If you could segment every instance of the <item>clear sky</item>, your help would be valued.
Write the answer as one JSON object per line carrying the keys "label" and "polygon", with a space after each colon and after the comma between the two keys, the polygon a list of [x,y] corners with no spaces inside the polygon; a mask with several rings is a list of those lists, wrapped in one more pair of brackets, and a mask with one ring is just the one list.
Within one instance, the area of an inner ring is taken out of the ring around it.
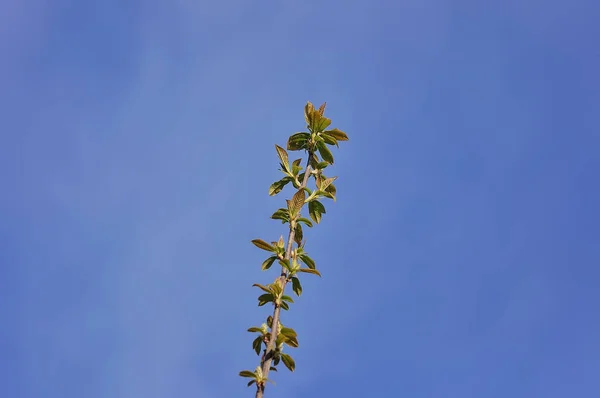
{"label": "clear sky", "polygon": [[284,145],[289,134],[304,129],[302,109],[307,100],[328,103],[327,114],[351,139],[335,150],[338,200],[328,206],[322,224],[306,232],[307,247],[324,277],[305,276],[304,294],[282,320],[299,333],[295,374],[281,368],[266,397],[556,398],[600,396],[600,185],[600,46],[600,7],[596,1],[454,1],[434,0],[382,1],[173,1],[5,0],[0,3],[0,290],[0,396],[14,398],[221,398],[254,396],[237,373],[258,365],[246,328],[260,324],[271,309],[257,306],[254,282],[271,283],[276,273],[259,271],[265,253],[251,245],[250,239],[276,240],[286,229],[269,217],[291,191],[269,198],[268,186],[280,176],[274,144]]}

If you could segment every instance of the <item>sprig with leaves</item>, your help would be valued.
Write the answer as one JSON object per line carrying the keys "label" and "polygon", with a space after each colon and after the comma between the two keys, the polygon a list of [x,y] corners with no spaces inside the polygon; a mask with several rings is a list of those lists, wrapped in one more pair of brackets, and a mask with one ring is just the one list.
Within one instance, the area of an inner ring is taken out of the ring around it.
{"label": "sprig with leaves", "polygon": [[[247,331],[258,334],[251,345],[258,356],[262,354],[260,364],[254,371],[244,370],[239,375],[250,379],[248,386],[255,384],[257,388],[256,398],[263,397],[270,370],[275,372],[281,361],[292,373],[295,368],[295,362],[289,354],[283,353],[284,345],[294,348],[298,347],[297,335],[293,328],[284,327],[280,320],[281,309],[288,310],[294,301],[292,297],[285,294],[286,286],[291,283],[293,292],[299,297],[302,293],[300,274],[313,274],[321,276],[314,261],[304,250],[305,243],[303,231],[303,225],[310,228],[319,223],[326,211],[321,199],[326,198],[336,200],[337,189],[333,183],[338,177],[325,177],[324,170],[335,162],[328,145],[338,146],[338,141],[347,141],[348,137],[344,132],[336,128],[330,129],[331,120],[324,116],[325,102],[317,110],[309,101],[304,109],[308,132],[299,132],[290,136],[287,142],[287,151],[303,151],[307,154],[306,169],[302,173],[301,159],[296,159],[290,164],[288,153],[285,148],[275,145],[284,177],[270,186],[269,191],[270,196],[278,195],[290,182],[296,191],[290,200],[286,200],[287,206],[276,211],[271,217],[289,226],[287,244],[282,235],[277,242],[268,243],[260,239],[251,240],[255,246],[272,254],[261,265],[263,271],[269,270],[276,260],[281,267],[281,272],[274,282],[266,285],[258,284],[253,285],[261,290],[261,294],[258,298],[258,305],[262,306],[269,303],[273,304],[273,312],[260,327],[251,327]],[[302,216],[303,205],[307,205],[310,219]],[[311,190],[307,185],[311,176],[315,182],[315,188]]]}

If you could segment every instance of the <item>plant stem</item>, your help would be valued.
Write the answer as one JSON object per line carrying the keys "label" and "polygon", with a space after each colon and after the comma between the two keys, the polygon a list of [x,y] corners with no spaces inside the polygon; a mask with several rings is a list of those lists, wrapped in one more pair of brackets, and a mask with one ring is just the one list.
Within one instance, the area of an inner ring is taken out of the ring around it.
{"label": "plant stem", "polygon": [[[281,309],[280,305],[275,305],[273,313],[273,319],[269,341],[262,362],[262,373],[265,380],[268,376],[276,347],[276,341],[278,336],[279,322]],[[285,260],[290,260],[295,236],[295,231],[290,221],[290,229],[285,256]],[[313,156],[313,152],[308,152],[308,158],[306,164],[306,171],[301,185],[299,189],[303,189],[307,185],[310,174],[310,160]],[[287,284],[287,271],[283,266],[280,278],[281,279],[283,293]],[[257,390],[255,398],[262,398],[264,394],[265,384],[263,383],[260,385],[257,384]]]}

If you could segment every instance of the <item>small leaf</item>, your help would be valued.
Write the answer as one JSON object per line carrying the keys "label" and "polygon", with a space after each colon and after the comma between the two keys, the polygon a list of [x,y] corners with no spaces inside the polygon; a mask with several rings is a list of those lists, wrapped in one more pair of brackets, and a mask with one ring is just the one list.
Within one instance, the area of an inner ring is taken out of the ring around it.
{"label": "small leaf", "polygon": [[321,116],[317,113],[319,112],[312,111],[309,115],[308,118],[309,120],[308,127],[311,132],[314,133],[316,129],[316,125],[320,117]]}
{"label": "small leaf", "polygon": [[300,164],[302,160],[303,159],[297,159],[293,161],[292,166],[292,173],[293,175],[297,175],[302,168]]}
{"label": "small leaf", "polygon": [[314,201],[309,202],[309,214],[311,218],[315,223],[319,224],[321,219],[322,214],[326,214],[325,208],[322,203],[317,200],[312,200]]}
{"label": "small leaf", "polygon": [[327,179],[323,180],[319,189],[325,191],[326,191],[329,186],[337,179],[337,176],[335,177],[325,178]]}
{"label": "small leaf", "polygon": [[333,137],[327,134],[323,133],[322,132],[321,136],[326,144],[339,146],[337,140]]}
{"label": "small leaf", "polygon": [[280,303],[280,307],[285,310],[289,310],[289,306],[287,302],[283,301]]}
{"label": "small leaf", "polygon": [[293,348],[297,348],[299,346],[297,338],[295,331],[291,330],[293,334],[284,335],[286,334],[280,333],[278,336],[276,342],[278,347],[279,347],[283,344],[285,344]]}
{"label": "small leaf", "polygon": [[277,194],[283,190],[283,188],[293,179],[290,177],[284,177],[284,178],[280,180],[273,183],[269,188],[269,196],[273,196]]}
{"label": "small leaf", "polygon": [[309,227],[313,228],[311,227],[313,226],[312,222],[309,219],[301,217],[302,218],[298,218],[297,221],[299,223],[303,223]]}
{"label": "small leaf", "polygon": [[320,117],[315,122],[314,130],[317,132],[321,132],[325,130],[331,123],[331,119],[325,117],[321,115],[319,115]]}
{"label": "small leaf", "polygon": [[284,166],[285,171],[290,172],[288,155],[284,148],[281,147],[277,145],[275,145],[278,156],[281,161],[283,168]]}
{"label": "small leaf", "polygon": [[268,258],[262,263],[261,268],[264,271],[269,269],[277,258],[277,256],[272,256]]}
{"label": "small leaf", "polygon": [[271,289],[270,289],[267,287],[263,285],[255,283],[255,284],[251,285],[254,287],[258,287],[262,290],[268,293],[271,293]]}
{"label": "small leaf", "polygon": [[334,184],[330,184],[325,190],[327,192],[328,192],[333,195],[334,198],[333,198],[335,202],[335,196],[337,192],[337,190]]}
{"label": "small leaf", "polygon": [[320,170],[322,170],[326,168],[329,164],[328,162],[318,162],[315,166],[314,168]]}
{"label": "small leaf", "polygon": [[334,138],[339,141],[348,141],[349,139],[347,135],[342,131],[336,128],[333,129],[324,131],[324,133]]}
{"label": "small leaf", "polygon": [[293,348],[298,348],[299,346],[298,342],[296,337],[286,337],[285,342],[285,344]]}
{"label": "small leaf", "polygon": [[305,201],[306,195],[305,190],[301,189],[296,192],[292,198],[288,203],[288,208],[292,216],[293,216],[297,215],[300,211]]}
{"label": "small leaf", "polygon": [[336,200],[335,199],[335,196],[329,192],[325,191],[322,191],[320,190],[316,193],[320,196],[321,196]]}
{"label": "small leaf", "polygon": [[325,109],[326,105],[326,102],[325,102],[319,107],[318,111],[321,116],[325,115],[324,114]]}
{"label": "small leaf", "polygon": [[279,260],[279,264],[289,272],[293,271],[292,270],[290,263],[288,259],[283,259],[285,260]]}
{"label": "small leaf", "polygon": [[321,275],[319,271],[315,269],[306,268],[302,268],[298,270],[298,272],[302,272],[307,273],[318,275],[320,278],[321,276]]}
{"label": "small leaf", "polygon": [[244,377],[255,378],[256,376],[256,374],[255,373],[248,370],[244,370],[239,373],[239,376]]}
{"label": "small leaf", "polygon": [[314,110],[314,108],[313,104],[309,101],[308,101],[304,109],[305,119],[307,124],[310,124],[311,116]]}
{"label": "small leaf", "polygon": [[262,306],[270,302],[274,302],[274,298],[272,294],[264,294],[258,297],[258,302],[259,300],[258,306]]}
{"label": "small leaf", "polygon": [[301,245],[303,237],[303,233],[301,224],[299,222],[298,224],[296,224],[295,230],[294,241],[298,244],[296,245]]}
{"label": "small leaf", "polygon": [[311,165],[316,165],[320,162],[319,161],[317,154],[313,152],[309,159],[310,161],[311,167],[314,167]]}
{"label": "small leaf", "polygon": [[316,267],[316,265],[313,259],[306,254],[301,254],[297,257],[303,262],[311,269],[315,269]]}
{"label": "small leaf", "polygon": [[290,355],[281,353],[281,359],[285,366],[292,372],[294,371],[295,367],[295,362]]}
{"label": "small leaf", "polygon": [[272,293],[274,297],[278,297],[282,292],[282,290],[281,281],[279,277],[275,280],[275,282],[269,285],[271,288]]}
{"label": "small leaf", "polygon": [[327,146],[324,142],[317,142],[317,148],[320,154],[324,161],[329,162],[327,163],[332,164],[334,163],[334,159],[332,154]]}
{"label": "small leaf", "polygon": [[292,289],[297,296],[300,296],[302,293],[302,287],[299,278],[295,277],[293,277],[291,278],[292,284]]}
{"label": "small leaf", "polygon": [[274,247],[263,240],[259,239],[255,239],[251,241],[255,246],[261,249],[268,251],[275,252],[275,248]]}
{"label": "small leaf", "polygon": [[282,327],[281,332],[285,337],[290,338],[297,338],[297,334],[295,330],[291,328],[286,327]]}
{"label": "small leaf", "polygon": [[287,295],[283,295],[282,297],[281,295],[281,300],[282,300],[286,301],[290,303],[294,303],[293,299],[289,296]]}
{"label": "small leaf", "polygon": [[268,327],[271,328],[272,328],[273,318],[270,314],[267,318],[267,322],[266,322]]}
{"label": "small leaf", "polygon": [[263,341],[263,337],[262,336],[258,336],[253,342],[252,345],[257,355],[260,355],[260,349],[261,351]]}
{"label": "small leaf", "polygon": [[308,142],[310,138],[310,134],[305,132],[300,132],[294,134],[289,137],[287,144],[287,149],[294,151],[298,150],[307,149]]}
{"label": "small leaf", "polygon": [[288,210],[283,208],[279,208],[271,217],[271,219],[277,219],[282,220],[282,224],[283,223],[289,222],[289,218],[290,219]]}
{"label": "small leaf", "polygon": [[263,332],[261,328],[257,327],[252,327],[247,330],[249,332],[258,332],[262,334],[262,332]]}

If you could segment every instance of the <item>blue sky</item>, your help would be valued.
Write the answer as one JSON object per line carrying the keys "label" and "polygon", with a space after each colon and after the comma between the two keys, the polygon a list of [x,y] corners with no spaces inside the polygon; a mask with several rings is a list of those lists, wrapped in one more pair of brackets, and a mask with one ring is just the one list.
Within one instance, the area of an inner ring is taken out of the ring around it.
{"label": "blue sky", "polygon": [[590,1],[357,1],[251,2],[10,0],[0,3],[1,103],[0,194],[1,396],[18,398],[193,397],[210,398],[254,396],[237,373],[258,365],[246,327],[261,324],[269,309],[256,307],[255,282],[269,283],[276,275],[259,271],[264,254],[249,243],[252,238],[275,240],[286,230],[269,217],[285,196],[267,197],[268,186],[279,177],[274,144],[284,145],[288,135],[304,128],[302,109],[306,101],[328,102],[327,115],[352,139],[335,151],[338,203],[329,203],[322,224],[307,232],[307,247],[324,277],[304,277],[304,294],[282,320],[300,334],[294,375],[281,368],[267,397],[345,396],[416,397],[591,397],[600,395],[600,293],[599,136],[600,95],[599,6]]}

